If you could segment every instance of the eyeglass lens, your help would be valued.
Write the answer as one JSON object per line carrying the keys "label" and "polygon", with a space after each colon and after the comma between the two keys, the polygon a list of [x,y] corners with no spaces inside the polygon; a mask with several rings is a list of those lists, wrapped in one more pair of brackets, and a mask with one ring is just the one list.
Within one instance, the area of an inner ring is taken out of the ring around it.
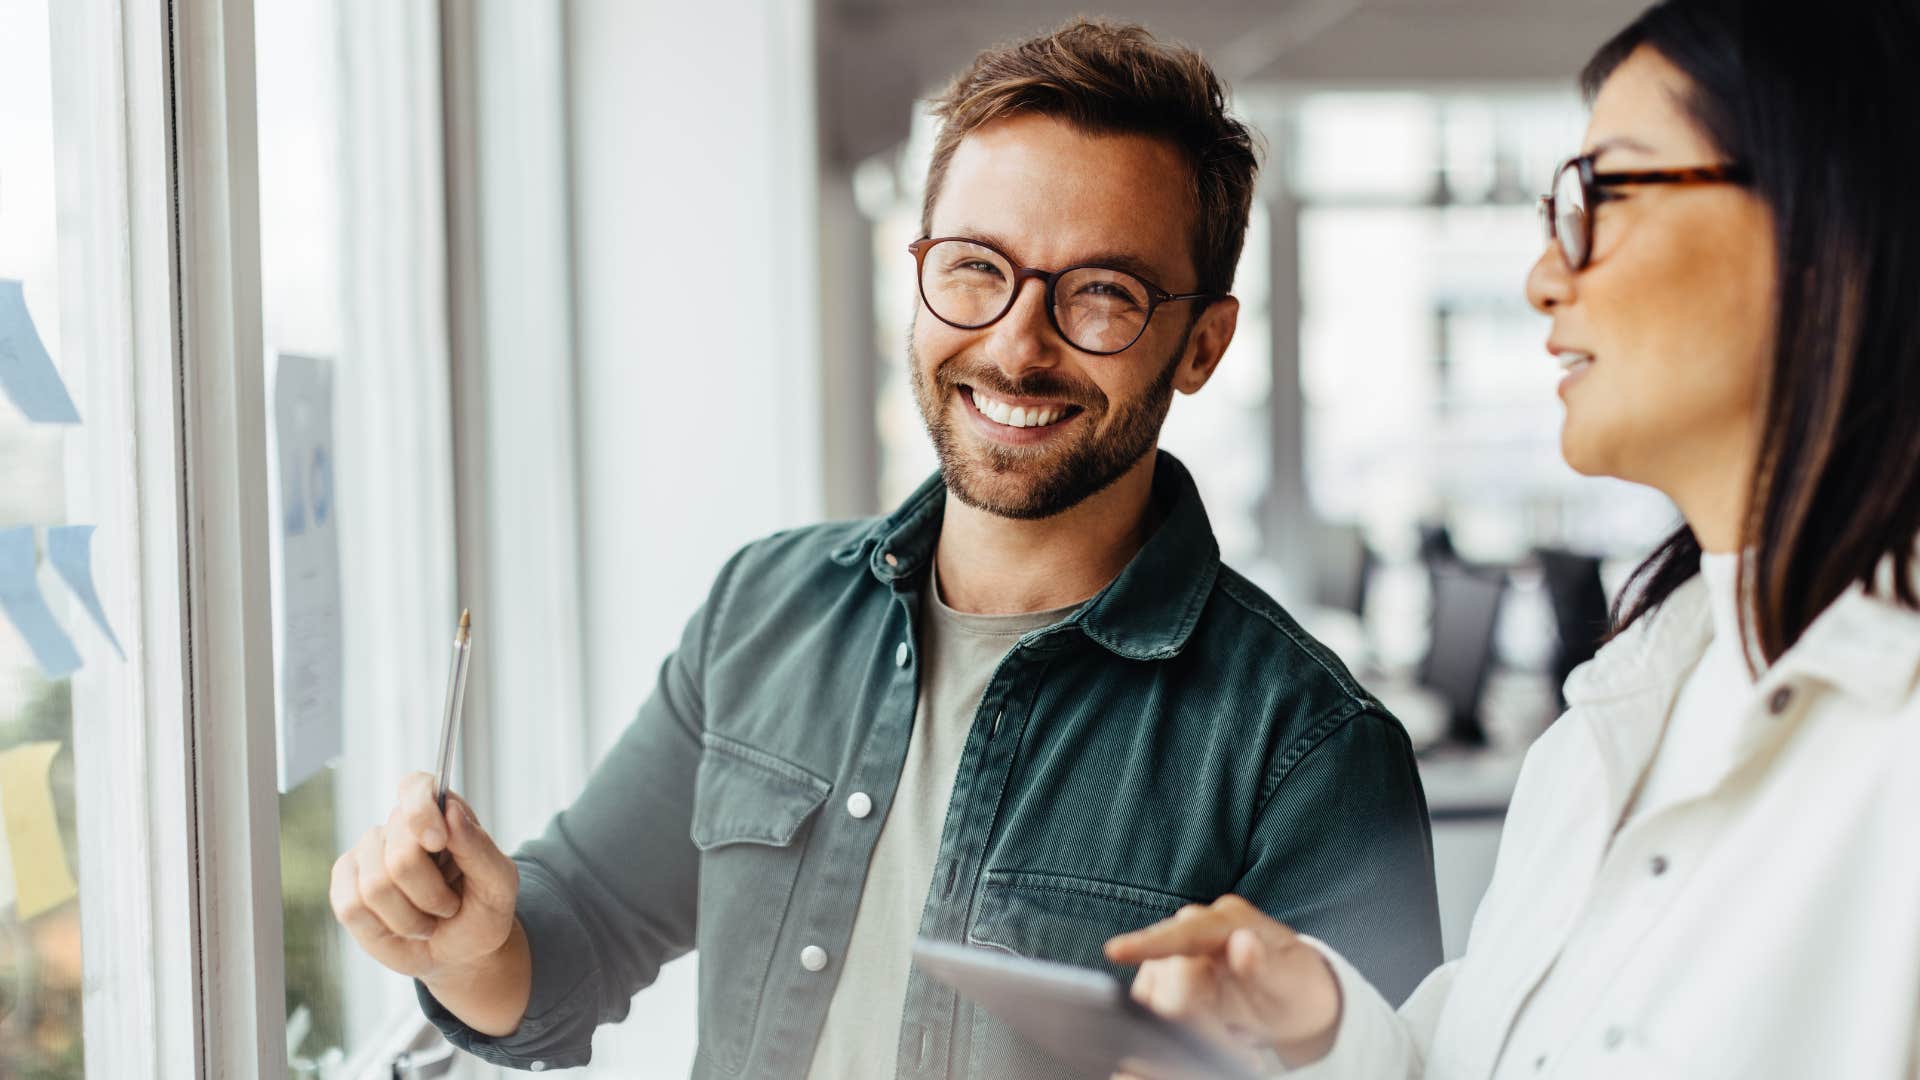
{"label": "eyeglass lens", "polygon": [[1590,240],[1587,199],[1577,163],[1569,163],[1556,174],[1552,196],[1554,234],[1570,266],[1577,269],[1585,266]]}
{"label": "eyeglass lens", "polygon": [[[1114,353],[1128,348],[1143,332],[1153,303],[1146,284],[1131,274],[1116,270],[1089,267],[1074,269],[1060,276],[1054,287],[1054,320],[1061,334],[1074,346],[1092,353]],[[921,290],[929,309],[945,322],[967,329],[983,327],[999,319],[1013,304],[1016,278],[1013,264],[990,248],[960,240],[944,240],[927,248],[922,259]]]}

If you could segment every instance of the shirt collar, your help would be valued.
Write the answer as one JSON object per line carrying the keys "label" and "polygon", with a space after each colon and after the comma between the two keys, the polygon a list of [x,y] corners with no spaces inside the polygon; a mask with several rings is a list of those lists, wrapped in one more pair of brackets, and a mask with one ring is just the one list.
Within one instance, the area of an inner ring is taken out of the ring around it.
{"label": "shirt collar", "polygon": [[[1078,626],[1087,637],[1116,654],[1134,660],[1164,659],[1178,654],[1188,640],[1216,580],[1220,563],[1217,543],[1191,474],[1172,454],[1159,451],[1150,495],[1162,518],[1152,536],[1117,577],[1061,625]],[[935,551],[945,507],[946,486],[937,472],[886,518],[879,519],[848,544],[830,553],[835,562],[849,567],[865,560],[871,573],[881,582],[894,586],[922,572]]]}

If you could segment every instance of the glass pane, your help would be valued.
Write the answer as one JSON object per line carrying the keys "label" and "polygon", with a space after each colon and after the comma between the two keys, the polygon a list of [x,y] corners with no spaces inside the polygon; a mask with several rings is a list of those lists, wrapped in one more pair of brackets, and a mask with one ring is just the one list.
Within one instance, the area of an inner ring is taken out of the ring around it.
{"label": "glass pane", "polygon": [[[1546,321],[1524,301],[1524,278],[1544,247],[1534,199],[1549,185],[1553,166],[1579,144],[1583,110],[1570,95],[1511,92],[1396,92],[1309,96],[1302,105],[1293,157],[1303,184],[1300,232],[1301,342],[1308,482],[1317,517],[1358,527],[1380,564],[1368,594],[1366,618],[1371,660],[1386,670],[1410,669],[1429,646],[1422,536],[1444,535],[1466,559],[1491,564],[1523,564],[1532,548],[1571,544],[1598,555],[1622,557],[1641,550],[1671,523],[1671,505],[1646,490],[1576,475],[1559,455],[1558,368],[1545,353]],[[1539,665],[1503,630],[1502,662]],[[1388,151],[1377,144],[1390,125],[1403,134]]]}
{"label": "glass pane", "polygon": [[[101,639],[45,556],[53,528],[66,523],[68,442],[78,438],[72,425],[36,423],[12,399],[0,394],[0,534],[13,559],[0,554],[0,594],[28,587],[41,597],[52,620],[33,632],[40,659],[22,629],[17,597],[0,616],[0,1055],[0,1076],[45,1080],[83,1075],[82,974],[70,680],[52,635],[67,643],[69,661],[110,662]],[[20,365],[38,360],[17,306],[8,300],[16,282],[35,333],[59,374],[71,384],[79,361],[61,348],[47,0],[0,0],[0,360],[13,390],[22,376]]]}
{"label": "glass pane", "polygon": [[441,200],[437,5],[430,0],[342,4],[332,0],[282,0],[256,9],[263,324],[266,364],[277,713],[282,763],[280,829],[289,1072],[293,1076],[360,1076],[398,1025],[421,1023],[409,981],[381,968],[357,948],[332,917],[328,891],[332,862],[370,827],[384,820],[402,774],[430,767],[448,644],[459,611],[453,593],[443,206]]}
{"label": "glass pane", "polygon": [[[338,356],[342,342],[341,261],[341,118],[338,41],[331,3],[293,2],[261,5],[255,13],[261,204],[262,283],[269,378],[267,416],[278,421],[273,392],[281,350],[324,359]],[[292,1076],[331,1075],[345,1060],[349,1045],[346,1019],[343,936],[331,916],[325,893],[335,852],[336,770],[328,763],[311,776],[296,775],[290,791],[283,782],[280,815],[288,1054]],[[291,651],[282,629],[286,617],[283,589],[275,587],[276,684]],[[276,587],[286,574],[285,543],[273,544]],[[269,465],[278,506],[291,497],[273,464]],[[338,670],[325,690],[333,703],[333,726],[338,726]],[[276,713],[284,719],[291,707],[283,694],[276,694]],[[275,441],[287,436],[274,424]]]}

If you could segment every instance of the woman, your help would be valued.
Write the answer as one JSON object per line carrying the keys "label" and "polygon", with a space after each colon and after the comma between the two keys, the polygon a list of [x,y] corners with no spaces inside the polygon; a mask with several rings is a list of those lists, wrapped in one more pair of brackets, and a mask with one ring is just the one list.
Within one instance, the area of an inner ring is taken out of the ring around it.
{"label": "woman", "polygon": [[1545,1075],[1875,1077],[1916,1075],[1920,966],[1920,621],[1915,544],[1920,519],[1920,105],[1909,64],[1920,51],[1920,14],[1913,0],[1837,0],[1812,6],[1755,0],[1670,0],[1651,9],[1599,52],[1583,76],[1593,111],[1584,153],[1558,173],[1547,203],[1550,243],[1526,283],[1530,302],[1553,320],[1549,348],[1565,366],[1563,453],[1576,470],[1649,484],[1672,498],[1686,522],[1638,571],[1611,641],[1567,682],[1568,713],[1531,749],[1465,957],[1432,973],[1398,1013],[1337,954],[1230,897],[1108,943],[1110,959],[1141,966],[1133,994],[1162,1013],[1220,1027],[1314,1076],[1536,1077]]}

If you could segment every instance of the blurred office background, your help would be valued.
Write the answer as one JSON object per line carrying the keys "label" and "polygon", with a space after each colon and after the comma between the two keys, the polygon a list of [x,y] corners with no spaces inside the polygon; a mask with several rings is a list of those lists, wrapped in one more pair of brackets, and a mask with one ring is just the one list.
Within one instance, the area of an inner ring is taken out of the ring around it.
{"label": "blurred office background", "polygon": [[[325,357],[333,371],[341,572],[344,755],[279,799],[287,1041],[296,1076],[375,1076],[418,1024],[409,987],[352,952],[327,913],[327,868],[384,811],[397,776],[430,762],[446,638],[460,605],[473,607],[480,632],[462,780],[503,842],[525,840],[570,796],[634,711],[723,558],[742,543],[784,526],[885,511],[934,466],[903,376],[921,179],[932,132],[920,102],[980,49],[1090,10],[1079,3],[942,4],[921,0],[772,0],[699,4],[625,0],[269,0],[252,6],[263,363],[285,353]],[[1557,370],[1520,286],[1542,246],[1534,203],[1555,163],[1578,148],[1584,117],[1573,76],[1593,48],[1643,6],[1635,0],[1131,0],[1098,10],[1202,47],[1233,86],[1235,108],[1262,133],[1268,151],[1239,282],[1241,329],[1216,380],[1176,405],[1163,444],[1194,468],[1227,559],[1280,597],[1399,713],[1427,754],[1449,952],[1456,955],[1490,864],[1517,755],[1554,718],[1559,677],[1593,645],[1623,573],[1676,518],[1657,495],[1573,474],[1558,458]],[[0,751],[31,740],[62,743],[48,777],[80,895],[27,920],[0,906],[0,1076],[78,1077],[86,1049],[79,942],[89,935],[86,830],[85,698],[39,676],[23,642],[0,628]],[[68,383],[87,380],[86,303],[64,266],[73,170],[57,71],[74,63],[54,0],[0,0],[0,278],[17,278]],[[80,521],[88,472],[73,439],[0,406],[0,526]],[[684,1076],[693,1048],[693,964],[686,958],[596,1042],[595,1076]]]}

